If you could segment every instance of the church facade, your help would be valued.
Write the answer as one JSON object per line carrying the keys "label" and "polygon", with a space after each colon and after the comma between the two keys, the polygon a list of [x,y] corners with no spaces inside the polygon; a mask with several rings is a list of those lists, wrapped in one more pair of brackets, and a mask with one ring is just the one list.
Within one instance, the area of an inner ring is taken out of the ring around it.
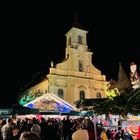
{"label": "church facade", "polygon": [[[92,63],[92,57],[93,53],[89,50],[87,43],[87,31],[76,27],[72,27],[66,34],[66,43],[65,54],[65,58],[62,62],[57,64],[56,63],[55,67],[52,61],[49,74],[47,75],[45,80],[38,84],[28,89],[26,92],[29,95],[34,96],[35,93],[39,93],[43,95],[43,94],[52,93],[59,97],[67,102],[72,105],[78,100],[82,99],[101,98],[106,98],[105,90],[104,89],[108,82],[106,80],[106,76],[101,74],[101,71],[96,68]],[[41,95],[36,95],[39,96]]]}

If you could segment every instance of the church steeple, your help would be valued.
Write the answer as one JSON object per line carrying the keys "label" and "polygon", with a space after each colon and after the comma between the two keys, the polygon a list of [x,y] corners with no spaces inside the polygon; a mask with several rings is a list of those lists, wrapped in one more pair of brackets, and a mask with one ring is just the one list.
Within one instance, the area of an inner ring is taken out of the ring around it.
{"label": "church steeple", "polygon": [[130,80],[129,80],[127,75],[124,70],[121,63],[119,61],[119,68],[118,77],[118,81],[111,80],[111,82],[110,80],[111,85],[110,89],[118,88],[119,92],[122,92],[131,86]]}
{"label": "church steeple", "polygon": [[75,13],[75,16],[72,28],[66,33],[66,47],[69,48],[73,48],[77,49],[79,45],[83,47],[81,48],[85,48],[86,51],[87,49],[87,43],[86,36],[88,32],[86,30],[82,29],[82,27],[78,21],[77,18],[77,13]]}
{"label": "church steeple", "polygon": [[80,29],[84,29],[83,28],[79,22],[78,20],[78,16],[77,12],[75,12],[73,25],[72,26]]}
{"label": "church steeple", "polygon": [[128,80],[128,78],[122,66],[121,62],[119,62],[119,69],[118,78],[118,82],[125,81],[123,80]]}

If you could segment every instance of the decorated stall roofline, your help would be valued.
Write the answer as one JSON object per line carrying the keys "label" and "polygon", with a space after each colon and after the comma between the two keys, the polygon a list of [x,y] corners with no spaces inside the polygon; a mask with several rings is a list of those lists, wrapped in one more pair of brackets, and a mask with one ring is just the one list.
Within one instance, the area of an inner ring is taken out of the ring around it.
{"label": "decorated stall roofline", "polygon": [[52,93],[46,93],[46,94],[39,97],[30,102],[29,101],[26,105],[25,103],[24,106],[28,106],[29,104],[33,104],[37,101],[41,101],[40,100],[44,99],[44,98],[49,96],[50,98],[53,97],[51,98],[55,100],[60,104],[65,104],[70,108],[74,110],[77,110],[77,108],[76,108],[65,101],[58,97]]}

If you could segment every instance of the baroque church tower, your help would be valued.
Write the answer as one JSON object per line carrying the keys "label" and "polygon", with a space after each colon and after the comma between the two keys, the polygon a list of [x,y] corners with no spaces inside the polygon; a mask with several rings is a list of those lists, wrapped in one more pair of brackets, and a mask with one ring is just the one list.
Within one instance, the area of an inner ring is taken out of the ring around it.
{"label": "baroque church tower", "polygon": [[[47,110],[53,110],[54,106],[54,99],[62,103],[65,101],[68,107],[69,105],[73,106],[75,102],[80,100],[87,99],[105,98],[107,97],[105,93],[106,86],[108,83],[106,80],[106,76],[101,74],[101,71],[96,68],[95,67],[92,63],[92,57],[93,53],[88,49],[87,40],[87,31],[78,26],[77,21],[76,21],[73,26],[66,34],[66,39],[65,58],[62,62],[57,64],[54,66],[53,62],[51,62],[50,72],[49,73],[43,81],[30,88],[25,91],[19,101],[20,104],[33,108],[39,108]],[[50,99],[52,103],[52,105],[51,106]],[[56,106],[58,106],[57,104],[56,102]]]}
{"label": "baroque church tower", "polygon": [[106,76],[101,74],[101,71],[96,68],[95,67],[92,63],[92,57],[93,53],[89,51],[87,43],[87,35],[88,31],[79,28],[76,23],[66,34],[66,41],[65,58],[62,63],[58,63],[54,68],[53,64],[51,65],[50,72],[47,76],[48,78],[48,92],[53,93],[72,105],[73,105],[75,101],[82,99],[97,98],[106,98],[104,88],[108,82],[106,80]]}

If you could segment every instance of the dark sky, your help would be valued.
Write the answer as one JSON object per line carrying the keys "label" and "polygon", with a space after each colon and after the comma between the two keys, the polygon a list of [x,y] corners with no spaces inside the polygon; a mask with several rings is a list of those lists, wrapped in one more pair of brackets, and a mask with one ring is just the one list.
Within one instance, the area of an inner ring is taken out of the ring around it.
{"label": "dark sky", "polygon": [[70,6],[67,2],[64,6],[59,3],[57,4],[42,4],[41,6],[37,4],[20,4],[16,7],[14,4],[10,5],[5,5],[2,11],[1,22],[1,69],[1,89],[0,105],[17,103],[16,102],[18,99],[18,93],[20,88],[23,87],[35,79],[44,75],[48,74],[48,69],[50,65],[50,61],[53,60],[55,64],[63,59],[65,55],[65,34],[72,26],[74,19],[74,13],[77,12],[78,16],[78,20],[81,25],[89,32],[87,38],[87,43],[89,48],[93,53],[93,64],[99,69],[107,76],[107,80],[112,79],[110,78],[116,79],[118,70],[118,63],[121,62],[124,68],[129,76],[129,68],[130,62],[134,61],[139,67],[140,65],[140,13],[138,5],[133,3],[126,3],[122,4],[118,3],[96,3],[94,2],[91,4],[72,3]]}

